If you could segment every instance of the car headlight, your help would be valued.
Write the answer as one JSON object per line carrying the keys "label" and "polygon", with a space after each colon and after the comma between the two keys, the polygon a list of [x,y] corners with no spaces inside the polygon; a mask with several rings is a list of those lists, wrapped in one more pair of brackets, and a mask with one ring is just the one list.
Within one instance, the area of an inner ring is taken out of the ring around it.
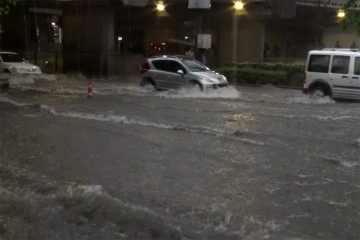
{"label": "car headlight", "polygon": [[224,81],[227,82],[227,80],[226,76],[222,75]]}
{"label": "car headlight", "polygon": [[200,77],[199,80],[205,83],[211,84],[214,83],[213,81],[208,78],[204,77]]}

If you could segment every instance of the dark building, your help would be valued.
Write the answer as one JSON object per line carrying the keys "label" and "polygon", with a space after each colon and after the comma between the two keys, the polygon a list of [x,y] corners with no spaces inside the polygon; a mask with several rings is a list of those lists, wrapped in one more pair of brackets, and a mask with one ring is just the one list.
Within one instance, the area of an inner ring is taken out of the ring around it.
{"label": "dark building", "polygon": [[[46,72],[63,71],[68,72],[79,71],[87,75],[108,75],[133,74],[138,72],[138,67],[141,57],[156,54],[182,54],[186,51],[194,52],[196,57],[202,56],[208,65],[215,67],[221,66],[228,62],[240,61],[302,61],[308,50],[321,47],[333,47],[337,40],[344,47],[349,47],[354,40],[358,46],[360,42],[355,30],[342,31],[336,15],[345,0],[333,0],[325,5],[319,4],[319,0],[244,0],[244,9],[235,10],[233,0],[211,0],[211,9],[188,9],[188,0],[164,0],[165,11],[156,10],[157,1],[147,0],[68,0],[25,0],[18,2],[9,15],[2,17],[3,33],[1,37],[1,48],[23,53],[30,60],[37,63]],[[196,49],[197,34],[211,35],[210,49]]]}

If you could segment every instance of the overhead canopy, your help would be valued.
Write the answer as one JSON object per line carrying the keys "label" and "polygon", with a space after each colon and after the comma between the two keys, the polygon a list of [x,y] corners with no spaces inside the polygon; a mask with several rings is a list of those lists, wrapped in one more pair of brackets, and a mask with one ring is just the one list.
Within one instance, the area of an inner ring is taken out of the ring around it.
{"label": "overhead canopy", "polygon": [[[297,0],[297,4],[299,5],[310,6],[319,6],[319,3],[321,7],[336,8],[341,8],[349,1],[347,0]],[[360,1],[355,1],[355,9],[360,9]]]}
{"label": "overhead canopy", "polygon": [[283,18],[294,18],[296,14],[296,0],[272,0],[271,3],[273,13],[276,17]]}
{"label": "overhead canopy", "polygon": [[166,39],[167,42],[175,43],[183,45],[192,46],[194,46],[194,43],[192,42],[185,41],[177,39],[171,38]]}

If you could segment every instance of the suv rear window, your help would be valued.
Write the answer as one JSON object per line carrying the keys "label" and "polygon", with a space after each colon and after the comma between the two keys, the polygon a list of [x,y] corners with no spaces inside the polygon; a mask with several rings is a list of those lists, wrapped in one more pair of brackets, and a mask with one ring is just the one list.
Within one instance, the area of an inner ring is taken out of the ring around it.
{"label": "suv rear window", "polygon": [[314,72],[327,73],[329,69],[330,55],[311,55],[310,58],[308,66],[308,72]]}
{"label": "suv rear window", "polygon": [[360,57],[356,57],[355,59],[354,72],[355,75],[360,75]]}
{"label": "suv rear window", "polygon": [[349,70],[349,66],[350,58],[349,56],[334,56],[332,62],[331,73],[342,74],[348,74]]}

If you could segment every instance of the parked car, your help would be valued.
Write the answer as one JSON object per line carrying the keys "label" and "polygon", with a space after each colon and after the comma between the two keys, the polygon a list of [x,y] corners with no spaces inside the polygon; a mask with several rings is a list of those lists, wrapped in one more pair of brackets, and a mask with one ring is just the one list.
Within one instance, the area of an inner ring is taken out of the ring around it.
{"label": "parked car", "polygon": [[18,54],[14,52],[0,52],[0,73],[9,74],[41,74],[41,69],[37,66],[28,62]]}
{"label": "parked car", "polygon": [[203,90],[209,88],[218,88],[227,86],[227,82],[226,77],[209,69],[208,67],[190,57],[184,56],[156,56],[143,59],[141,63],[141,80],[140,85],[142,86],[150,84],[157,90],[168,89],[177,89],[183,87],[194,87]]}
{"label": "parked car", "polygon": [[316,97],[329,96],[335,99],[345,99],[360,100],[360,49],[336,49],[313,50],[308,53],[305,76],[304,89],[303,87],[304,93],[310,93],[311,97]]}

